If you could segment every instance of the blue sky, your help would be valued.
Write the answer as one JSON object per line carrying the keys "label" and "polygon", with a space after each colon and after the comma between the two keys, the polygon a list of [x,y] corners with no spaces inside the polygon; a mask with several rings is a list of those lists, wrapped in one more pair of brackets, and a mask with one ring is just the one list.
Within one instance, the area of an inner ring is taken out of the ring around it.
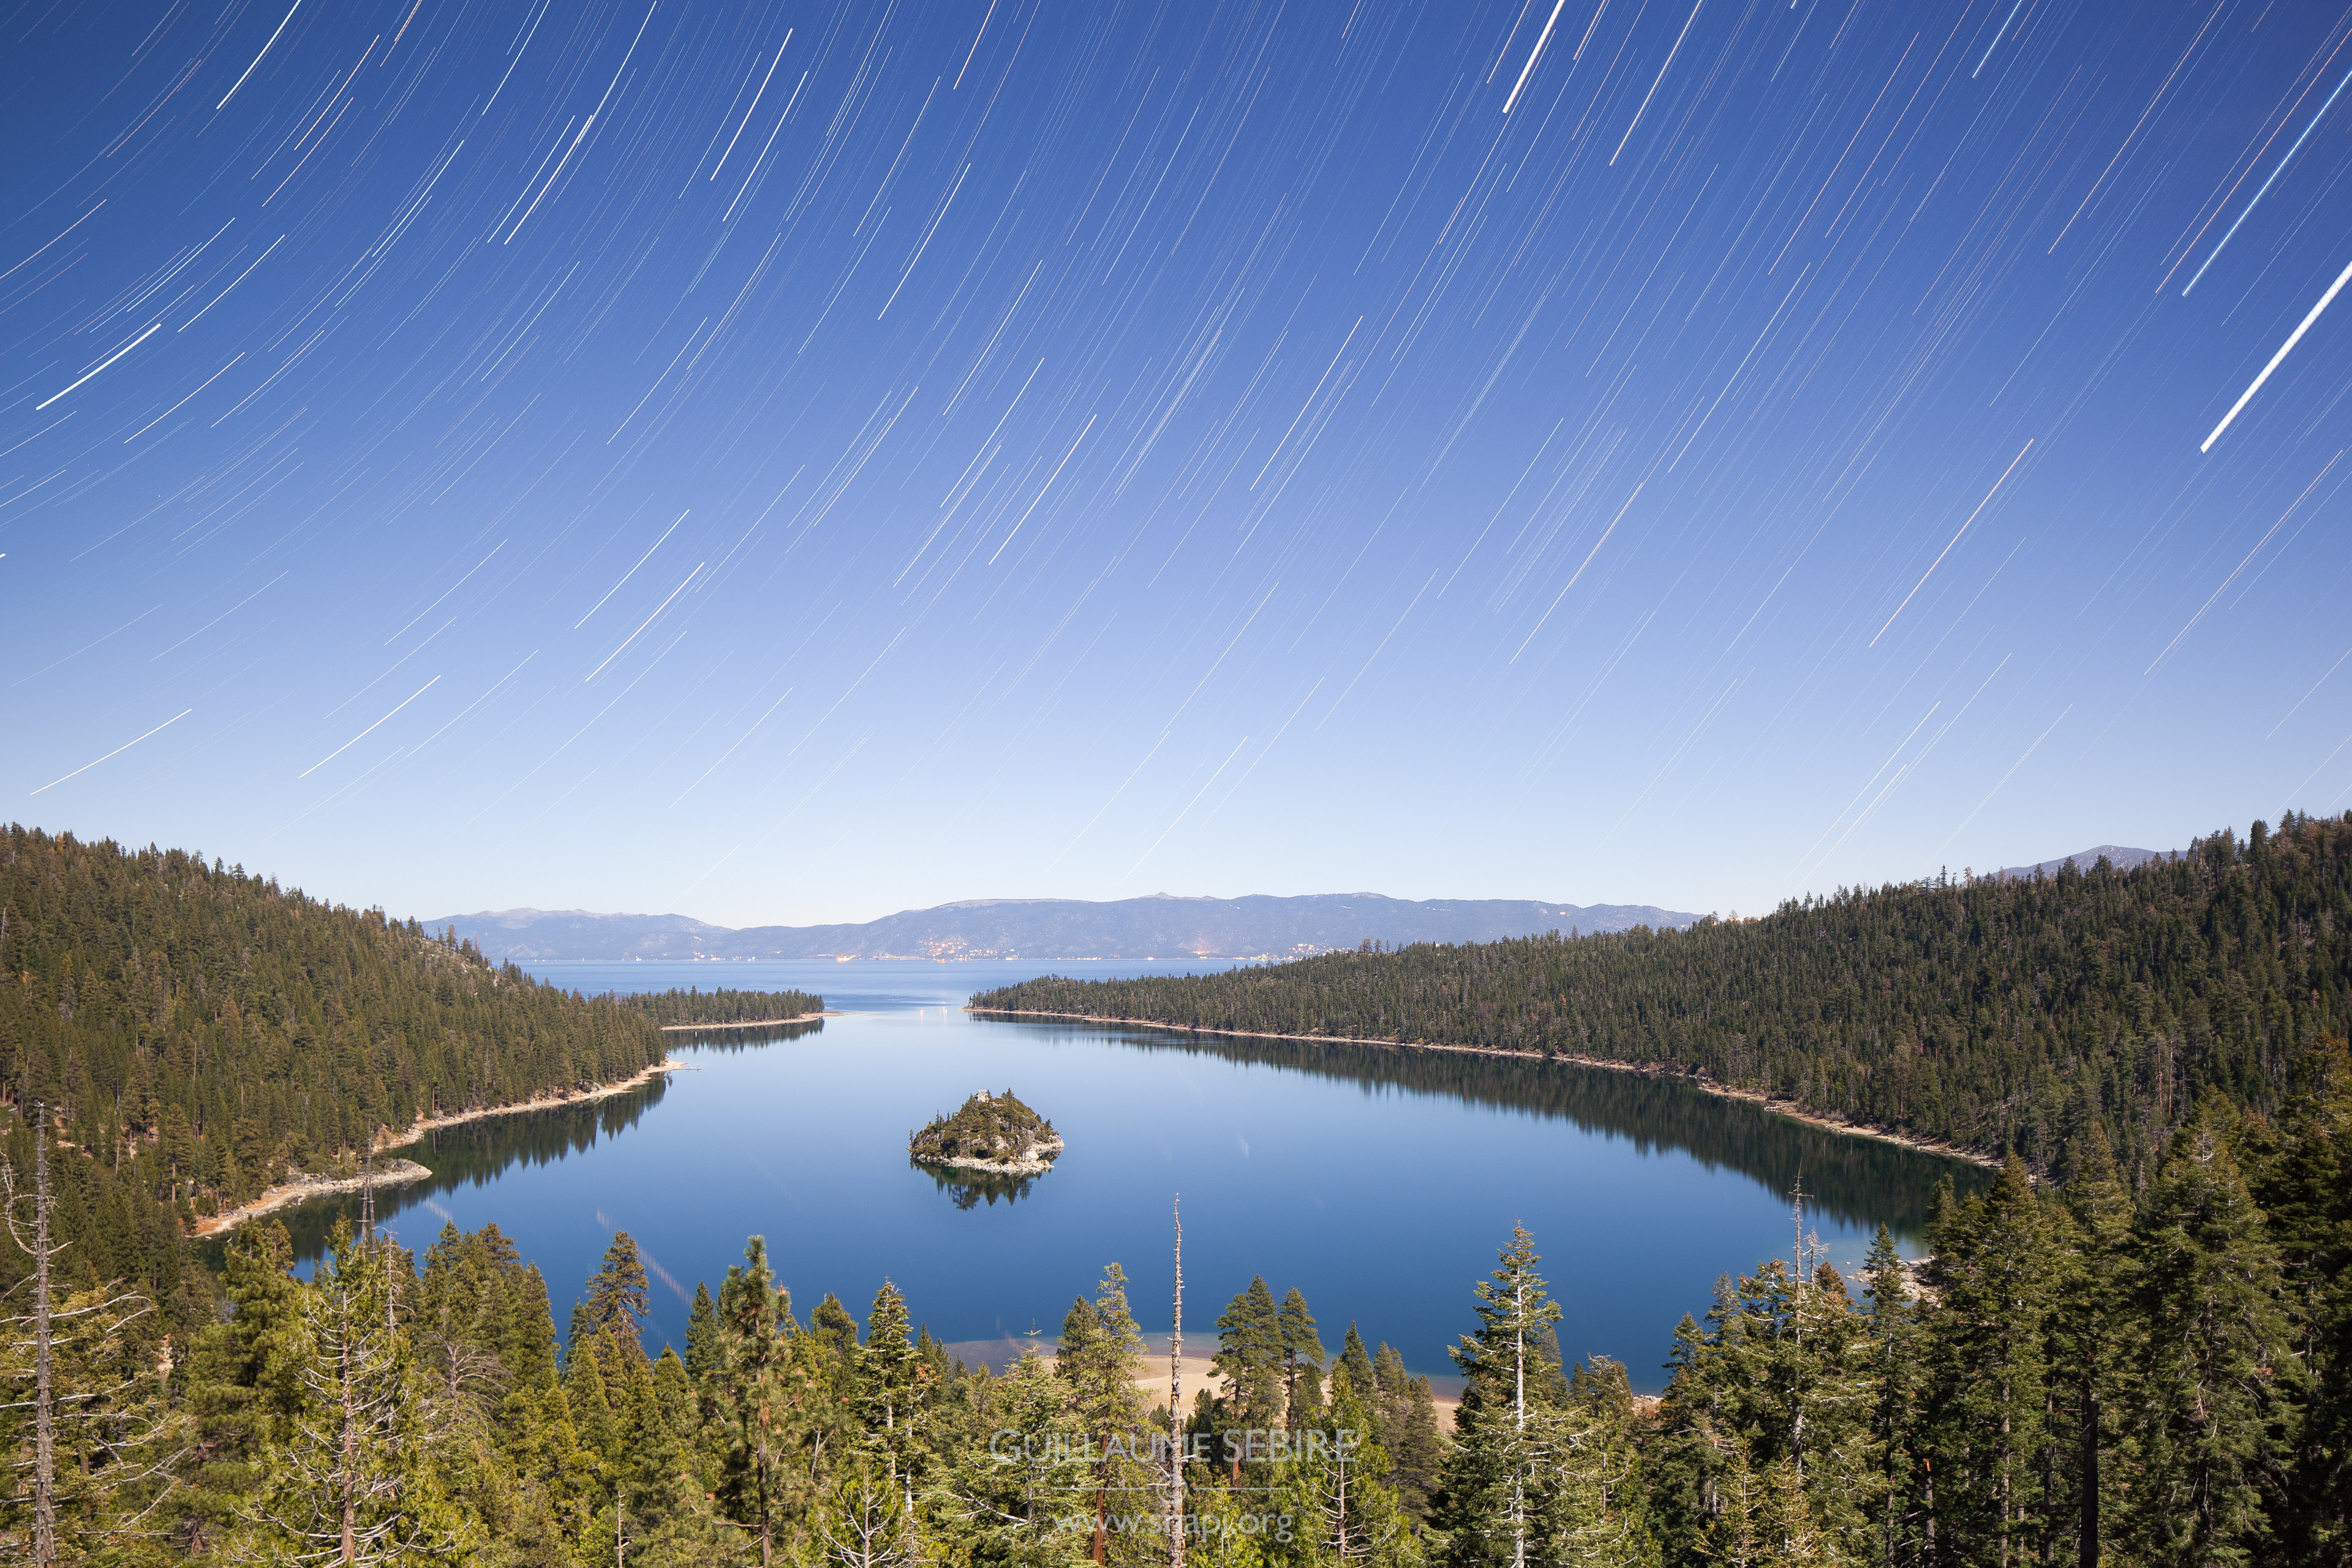
{"label": "blue sky", "polygon": [[340,900],[422,915],[509,904],[682,911],[729,923],[856,919],[964,896],[1353,891],[1759,910],[1793,893],[2189,835],[2352,796],[2352,616],[2345,614],[2348,302],[2321,312],[2217,438],[2208,438],[2346,269],[2352,16],[2279,4],[2097,5],[1733,0],[1457,4],[770,5],[183,3],[17,8],[0,45],[0,616],[5,815],[52,828],[203,848]]}

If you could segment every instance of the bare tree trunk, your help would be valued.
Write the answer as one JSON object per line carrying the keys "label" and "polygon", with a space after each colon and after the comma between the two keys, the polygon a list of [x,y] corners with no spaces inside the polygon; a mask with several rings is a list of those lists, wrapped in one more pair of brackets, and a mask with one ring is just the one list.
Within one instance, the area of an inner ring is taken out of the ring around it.
{"label": "bare tree trunk", "polygon": [[355,1490],[358,1458],[357,1421],[352,1394],[352,1337],[345,1333],[338,1360],[341,1396],[342,1453],[341,1563],[351,1564],[356,1562],[356,1500]]}
{"label": "bare tree trunk", "polygon": [[[1522,1467],[1525,1454],[1515,1452],[1511,1511],[1514,1542],[1513,1568],[1526,1568],[1526,1533]],[[1523,1444],[1527,1419],[1525,1363],[1527,1350],[1523,1327],[1515,1331],[1514,1352],[1514,1407],[1515,1429]],[[1525,1286],[1523,1281],[1515,1288],[1514,1307],[1521,1324],[1525,1322]]]}
{"label": "bare tree trunk", "polygon": [[46,1105],[37,1103],[35,1110],[35,1248],[36,1440],[34,1546],[33,1560],[37,1568],[48,1568],[57,1563],[54,1436],[53,1420],[51,1303],[49,1283],[49,1194],[46,1149],[48,1133]]}
{"label": "bare tree trunk", "polygon": [[1999,1464],[1999,1492],[2000,1502],[2001,1534],[2000,1558],[2000,1568],[2006,1568],[2009,1563],[2012,1513],[2011,1503],[2011,1472],[2013,1457],[2009,1445],[2011,1429],[2010,1415],[2010,1388],[2005,1379],[2000,1386],[2003,1412],[2000,1425],[2001,1445]]}
{"label": "bare tree trunk", "polygon": [[1168,1522],[1171,1568],[1183,1568],[1185,1558],[1183,1500],[1183,1421],[1181,1405],[1181,1311],[1182,1295],[1181,1194],[1173,1206],[1175,1230],[1173,1315],[1171,1349],[1170,1452],[1170,1495]]}
{"label": "bare tree trunk", "polygon": [[2086,1384],[2083,1395],[2081,1519],[2077,1557],[2081,1568],[2096,1568],[2100,1561],[2100,1451],[2101,1407],[2095,1386]]}

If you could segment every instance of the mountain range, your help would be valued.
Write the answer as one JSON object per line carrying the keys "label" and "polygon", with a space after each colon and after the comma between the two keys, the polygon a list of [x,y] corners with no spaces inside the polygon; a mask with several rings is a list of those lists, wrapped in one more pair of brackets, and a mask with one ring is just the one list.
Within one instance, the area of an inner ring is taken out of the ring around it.
{"label": "mountain range", "polygon": [[520,909],[443,917],[429,922],[436,931],[453,926],[493,961],[726,959],[1288,959],[1377,940],[1385,943],[1488,942],[1552,931],[1598,931],[1688,924],[1699,917],[1645,905],[1575,905],[1518,900],[1402,900],[1370,892],[1290,897],[1195,898],[1160,894],[1113,901],[1042,899],[964,900],[861,923],[730,929],[685,917]]}
{"label": "mountain range", "polygon": [[[1552,931],[1590,932],[1689,925],[1698,915],[1646,905],[1578,905],[1511,900],[1409,900],[1362,893],[1226,899],[1159,894],[1120,900],[979,899],[908,910],[863,923],[728,928],[677,914],[649,915],[520,908],[440,917],[429,923],[436,931],[453,926],[494,962],[673,960],[1013,959],[1035,961],[1172,959],[1263,961],[1303,957],[1373,940],[1387,943],[1490,942]],[[2069,860],[2087,872],[2103,855],[2120,869],[2140,865],[2161,852],[2102,844],[2062,858],[2000,869],[2000,878],[2053,875]]]}

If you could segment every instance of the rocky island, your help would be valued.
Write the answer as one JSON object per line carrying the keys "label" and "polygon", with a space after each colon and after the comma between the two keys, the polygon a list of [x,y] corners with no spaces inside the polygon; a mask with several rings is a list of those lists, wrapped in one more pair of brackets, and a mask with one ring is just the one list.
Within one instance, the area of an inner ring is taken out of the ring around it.
{"label": "rocky island", "polygon": [[919,1131],[910,1133],[908,1151],[913,1161],[921,1165],[973,1171],[997,1176],[1032,1176],[1045,1173],[1066,1145],[1052,1125],[1008,1090],[1001,1095],[977,1091],[954,1114],[938,1117]]}

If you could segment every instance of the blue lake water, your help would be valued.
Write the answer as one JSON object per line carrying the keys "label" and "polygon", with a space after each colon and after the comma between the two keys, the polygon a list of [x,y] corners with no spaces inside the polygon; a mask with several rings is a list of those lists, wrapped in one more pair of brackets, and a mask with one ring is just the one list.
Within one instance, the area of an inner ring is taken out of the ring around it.
{"label": "blue lake water", "polygon": [[[1981,1183],[1977,1167],[1811,1128],[1738,1102],[1623,1073],[1436,1053],[1211,1040],[1155,1031],[978,1018],[961,1010],[971,993],[1041,973],[1129,975],[1173,963],[856,963],[536,964],[541,977],[593,993],[684,986],[814,990],[845,1014],[787,1037],[677,1046],[690,1070],[598,1103],[473,1122],[403,1152],[435,1170],[435,1180],[383,1193],[378,1210],[404,1244],[422,1250],[446,1221],[469,1229],[495,1220],[546,1273],[559,1329],[616,1228],[632,1233],[656,1273],[649,1341],[680,1342],[696,1280],[716,1282],[759,1232],[802,1316],[829,1291],[862,1318],[886,1276],[938,1337],[963,1342],[1055,1330],[1110,1260],[1124,1264],[1143,1327],[1169,1327],[1171,1200],[1183,1194],[1188,1336],[1205,1343],[1219,1312],[1255,1274],[1305,1293],[1332,1351],[1353,1319],[1369,1343],[1393,1342],[1414,1370],[1447,1373],[1446,1349],[1472,1322],[1471,1292],[1517,1221],[1532,1232],[1563,1314],[1563,1348],[1623,1359],[1637,1388],[1655,1390],[1676,1320],[1706,1310],[1716,1277],[1792,1251],[1791,1181],[1815,1194],[1804,1222],[1842,1269],[1857,1261],[1882,1221],[1914,1250],[1937,1182]],[[1068,1151],[1020,1197],[957,1193],[907,1161],[908,1132],[981,1089],[1012,1089],[1053,1121]],[[322,1201],[288,1213],[299,1249],[314,1258],[339,1204]]]}

